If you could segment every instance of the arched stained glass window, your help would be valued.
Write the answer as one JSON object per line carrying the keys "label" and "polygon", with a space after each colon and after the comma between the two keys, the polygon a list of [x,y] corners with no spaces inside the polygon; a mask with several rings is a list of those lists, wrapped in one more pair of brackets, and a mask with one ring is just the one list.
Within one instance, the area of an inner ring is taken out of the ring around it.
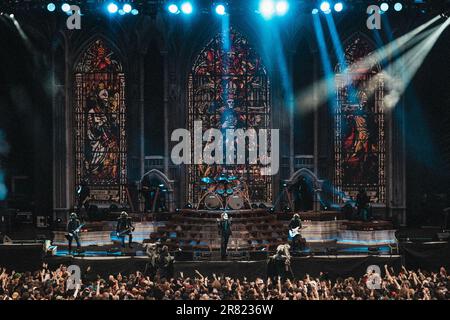
{"label": "arched stained glass window", "polygon": [[[226,129],[265,129],[270,128],[270,88],[267,73],[260,58],[242,35],[231,28],[228,32],[220,33],[213,38],[199,54],[192,68],[188,82],[188,94],[189,112],[188,125],[192,134],[195,121],[202,121],[203,131],[212,128],[222,129],[223,134]],[[202,178],[207,177],[214,179],[223,174],[236,177],[239,182],[246,184],[250,193],[248,198],[254,201],[270,202],[272,199],[271,176],[264,176],[260,174],[260,165],[250,165],[247,160],[245,165],[190,165],[188,171],[189,200],[198,204],[201,192],[200,182]]]}
{"label": "arched stained glass window", "polygon": [[96,40],[83,52],[75,66],[75,86],[74,129],[76,173],[75,178],[77,186],[81,185],[89,188],[91,202],[98,203],[118,203],[122,204],[126,202],[127,165],[126,160],[127,154],[125,120],[125,113],[126,109],[124,100],[125,78],[121,64],[117,59],[116,54],[101,40]]}
{"label": "arched stained glass window", "polygon": [[[385,127],[383,102],[384,86],[382,71],[373,54],[374,46],[362,36],[357,35],[352,37],[345,48],[345,66],[338,64],[336,68],[336,80],[337,106],[335,112],[335,185],[348,196],[355,198],[359,189],[364,189],[370,198],[371,202],[384,204],[386,199],[385,182]],[[342,194],[336,196],[336,200],[342,200]]]}

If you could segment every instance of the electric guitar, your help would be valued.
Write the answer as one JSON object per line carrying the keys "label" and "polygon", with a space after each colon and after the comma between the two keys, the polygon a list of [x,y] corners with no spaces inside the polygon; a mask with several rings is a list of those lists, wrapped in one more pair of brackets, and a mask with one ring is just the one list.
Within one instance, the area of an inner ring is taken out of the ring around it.
{"label": "electric guitar", "polygon": [[129,233],[129,232],[133,232],[135,229],[135,227],[128,227],[128,228],[123,230],[119,232],[116,232],[117,237],[120,238]]}
{"label": "electric guitar", "polygon": [[297,227],[289,230],[289,239],[293,239],[295,236],[300,235],[300,231],[307,228],[307,226],[303,227]]}
{"label": "electric guitar", "polygon": [[85,224],[83,224],[85,223],[81,224],[78,228],[71,232],[68,232],[65,236],[67,239],[72,238],[75,236],[73,235],[78,235],[80,232],[83,226],[84,228]]}

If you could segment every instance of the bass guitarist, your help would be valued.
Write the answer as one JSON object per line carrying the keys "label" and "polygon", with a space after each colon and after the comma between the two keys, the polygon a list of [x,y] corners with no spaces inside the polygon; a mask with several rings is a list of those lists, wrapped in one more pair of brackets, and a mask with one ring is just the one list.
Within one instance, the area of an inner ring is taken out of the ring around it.
{"label": "bass guitarist", "polygon": [[79,252],[81,248],[80,237],[79,239],[79,234],[83,225],[81,225],[81,223],[76,213],[71,213],[67,225],[67,229],[66,227],[67,232],[66,237],[68,241],[68,249],[69,255],[72,251],[72,243],[74,238],[77,244],[77,251]]}
{"label": "bass guitarist", "polygon": [[124,247],[125,249],[125,237],[128,236],[129,238],[129,247],[132,248],[132,233],[135,229],[133,225],[132,224],[132,220],[124,210],[123,212],[121,212],[120,216],[117,222],[116,233],[117,231],[117,235],[121,240],[123,249]]}

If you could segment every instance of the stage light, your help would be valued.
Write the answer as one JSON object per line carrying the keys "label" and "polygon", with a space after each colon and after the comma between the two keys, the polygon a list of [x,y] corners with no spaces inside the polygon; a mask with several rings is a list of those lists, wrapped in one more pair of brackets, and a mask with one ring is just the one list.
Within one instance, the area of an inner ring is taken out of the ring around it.
{"label": "stage light", "polygon": [[14,14],[10,14],[9,17],[13,19],[15,17]]}
{"label": "stage light", "polygon": [[125,15],[126,13],[123,9],[119,9],[121,10],[118,10],[119,15]]}
{"label": "stage light", "polygon": [[403,7],[401,3],[397,2],[396,4],[395,2],[394,9],[394,10],[398,12],[399,11],[401,11]]}
{"label": "stage light", "polygon": [[180,11],[177,5],[172,3],[173,4],[169,4],[168,9],[169,13],[174,14],[179,14],[180,12]]}
{"label": "stage light", "polygon": [[132,15],[138,15],[139,13],[140,12],[136,9],[133,9],[131,12]]}
{"label": "stage light", "polygon": [[343,3],[341,2],[339,2],[334,5],[334,10],[337,12],[341,12],[343,9]]}
{"label": "stage light", "polygon": [[61,8],[63,12],[69,12],[70,10],[70,5],[66,3],[62,4]]}
{"label": "stage light", "polygon": [[288,12],[289,8],[289,3],[287,1],[283,0],[282,1],[278,1],[276,5],[276,12],[278,16],[282,16],[286,14]]}
{"label": "stage light", "polygon": [[314,15],[315,15],[320,11],[316,8],[314,8],[314,10],[313,8],[311,13]]}
{"label": "stage light", "polygon": [[54,3],[49,3],[47,6],[47,10],[51,12],[55,11],[56,7]]}
{"label": "stage light", "polygon": [[325,1],[320,4],[320,8],[322,12],[326,12],[325,13],[330,11],[330,3],[326,1]]}
{"label": "stage light", "polygon": [[268,19],[272,17],[275,11],[275,6],[273,1],[271,0],[262,0],[259,5],[259,11],[262,16],[266,19]]}
{"label": "stage light", "polygon": [[224,5],[222,4],[220,4],[215,7],[215,12],[219,15],[225,15],[226,13],[226,9]]}
{"label": "stage light", "polygon": [[109,13],[113,14],[117,12],[118,10],[118,6],[114,3],[110,3],[109,5],[108,3],[107,9]]}
{"label": "stage light", "polygon": [[129,4],[124,4],[123,7],[123,11],[126,13],[130,13],[132,10],[132,6]]}
{"label": "stage light", "polygon": [[184,2],[181,6],[181,11],[185,14],[191,14],[193,11],[193,7],[191,3],[189,2]]}
{"label": "stage light", "polygon": [[384,12],[388,11],[389,7],[388,3],[382,3],[380,6],[381,11]]}

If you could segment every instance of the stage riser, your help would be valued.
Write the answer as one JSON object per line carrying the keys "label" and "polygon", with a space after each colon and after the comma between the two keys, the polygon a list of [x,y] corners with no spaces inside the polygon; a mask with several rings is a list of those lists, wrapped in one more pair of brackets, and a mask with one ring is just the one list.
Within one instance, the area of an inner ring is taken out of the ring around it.
{"label": "stage riser", "polygon": [[306,221],[302,224],[305,228],[302,232],[302,237],[304,237],[307,242],[329,242],[336,241],[339,237],[339,231],[342,229],[344,221],[340,220],[333,220],[331,221]]}
{"label": "stage riser", "polygon": [[[109,223],[105,225],[110,227],[110,230],[100,231],[81,232],[80,236],[81,244],[82,246],[97,245],[108,245],[112,244],[110,233],[115,230],[116,223]],[[143,223],[133,223],[136,229],[133,233],[133,242],[142,243],[146,239],[150,239],[150,234],[156,231],[157,225],[153,223],[149,222]],[[54,231],[54,236],[53,245],[67,245],[67,239],[65,238],[66,232],[62,231]],[[74,241],[74,247],[76,244]]]}
{"label": "stage riser", "polygon": [[343,230],[339,232],[339,238],[337,242],[339,244],[367,245],[381,245],[394,244],[396,243],[395,230],[383,230],[367,231],[347,230]]}

